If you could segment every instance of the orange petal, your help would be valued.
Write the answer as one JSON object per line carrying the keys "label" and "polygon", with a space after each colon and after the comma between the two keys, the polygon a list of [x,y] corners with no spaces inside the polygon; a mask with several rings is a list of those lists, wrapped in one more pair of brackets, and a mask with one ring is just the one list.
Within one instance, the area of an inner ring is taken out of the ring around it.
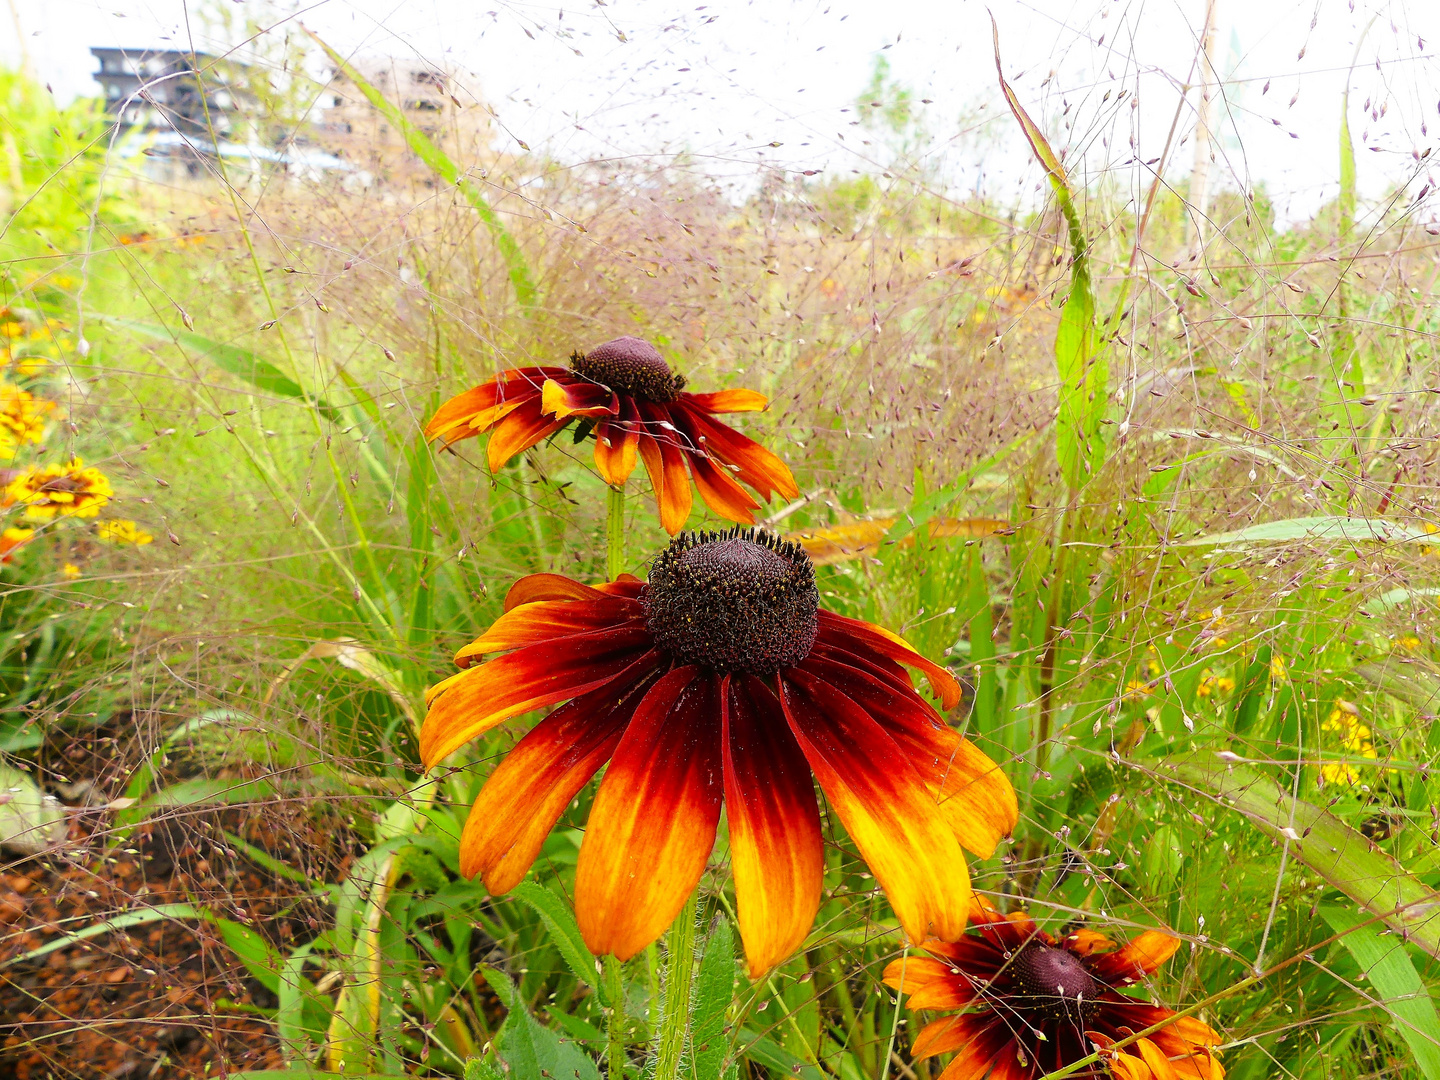
{"label": "orange petal", "polygon": [[642,628],[604,631],[530,646],[449,678],[426,692],[429,711],[420,730],[420,752],[427,769],[475,737],[511,717],[583,694],[609,682],[642,657],[650,643],[650,635]]}
{"label": "orange petal", "polygon": [[1104,935],[1094,931],[1082,928],[1064,936],[1064,947],[1069,951],[1081,957],[1089,956],[1094,953],[1107,951],[1114,948],[1114,944],[1112,940]]}
{"label": "orange petal", "polygon": [[562,600],[597,601],[606,599],[606,593],[595,587],[589,586],[559,574],[539,573],[526,576],[517,580],[507,593],[503,608],[508,612],[522,605],[538,601]]}
{"label": "orange petal", "polygon": [[680,399],[695,407],[710,413],[728,413],[762,411],[768,407],[768,399],[763,395],[748,389],[738,388],[702,394],[683,393]]}
{"label": "orange petal", "polygon": [[930,936],[952,941],[963,934],[971,889],[966,865],[953,833],[906,755],[872,718],[848,698],[801,668],[787,669],[781,683],[785,716],[829,801],[880,884],[912,942],[921,942]]}
{"label": "orange petal", "polygon": [[487,449],[488,464],[492,472],[497,471],[517,454],[534,446],[567,424],[568,420],[554,420],[543,415],[540,400],[531,398],[504,417],[492,432]]}
{"label": "orange petal", "polygon": [[1156,1080],[1178,1080],[1174,1069],[1166,1055],[1149,1038],[1141,1038],[1128,1049],[1137,1054]]}
{"label": "orange petal", "polygon": [[813,656],[801,665],[851,699],[878,722],[902,749],[925,780],[959,840],[968,850],[985,859],[991,856],[1000,840],[1010,835],[1018,821],[1018,802],[1008,778],[988,756],[945,724],[941,718],[912,691],[902,692],[860,669]]}
{"label": "orange petal", "polygon": [[644,617],[644,610],[637,601],[621,597],[608,597],[594,601],[549,600],[525,604],[507,611],[479,638],[456,653],[455,662],[460,667],[468,667],[475,657],[494,652],[503,652],[543,642],[614,627],[619,628]]}
{"label": "orange petal", "polygon": [[722,689],[722,737],[725,795],[739,927],[752,980],[762,977],[798,949],[811,927],[820,902],[824,861],[819,816],[810,769],[787,727],[776,695],[755,676],[733,676]]}
{"label": "orange petal", "polygon": [[645,432],[639,437],[638,450],[644,462],[655,493],[662,527],[673,536],[683,528],[691,510],[691,496],[689,478],[686,472],[683,453],[671,442],[663,442]]}
{"label": "orange petal", "polygon": [[943,708],[947,710],[954,707],[960,701],[960,688],[957,680],[948,670],[928,660],[916,651],[902,638],[879,626],[821,609],[819,613],[820,640],[844,650],[848,643],[857,643],[870,649],[889,659],[924,672],[935,695],[941,698]]}
{"label": "orange petal", "polygon": [[563,706],[536,726],[511,750],[485,783],[468,817],[460,843],[460,872],[467,878],[483,873],[486,886],[494,894],[506,893],[522,879],[538,855],[552,827],[569,802],[609,758],[649,683],[642,680],[639,686],[621,690],[607,685]]}
{"label": "orange petal", "polygon": [[698,491],[706,504],[714,513],[727,520],[747,525],[754,523],[753,511],[761,505],[733,479],[727,471],[716,466],[709,458],[699,453],[687,453],[686,457]]}
{"label": "orange petal", "polygon": [[1106,1059],[1112,1075],[1119,1080],[1152,1080],[1152,1074],[1141,1059],[1123,1050],[1113,1056]]}
{"label": "orange petal", "polygon": [[549,379],[543,384],[541,397],[543,413],[551,415],[557,420],[575,416],[597,417],[615,414],[618,410],[618,400],[615,394],[607,388],[594,383],[563,377],[558,379]]}
{"label": "orange petal", "polygon": [[448,444],[486,430],[515,407],[535,397],[546,378],[567,372],[565,368],[547,367],[509,369],[496,378],[453,397],[443,404],[426,425],[425,433],[427,440],[443,436]]}
{"label": "orange petal", "polygon": [[616,423],[601,421],[595,429],[595,443],[594,458],[598,471],[607,484],[613,487],[623,486],[636,467],[640,434],[638,430],[628,429]]}
{"label": "orange petal", "polygon": [[951,1077],[973,1076],[977,1080],[984,1076],[987,1066],[1012,1039],[1003,1017],[993,1011],[946,1017],[927,1024],[916,1037],[911,1052],[916,1061],[954,1050],[960,1050],[959,1054],[945,1072],[962,1065]]}
{"label": "orange petal", "polygon": [[1180,939],[1160,931],[1146,931],[1114,952],[1092,957],[1088,966],[1093,973],[1111,986],[1123,986],[1136,982],[1170,959],[1182,944]]}
{"label": "orange petal", "polygon": [[692,667],[683,667],[666,674],[651,688],[626,729],[596,796],[580,851],[575,880],[575,910],[582,936],[593,953],[625,961],[659,937],[671,924],[698,883],[713,845],[722,801],[722,771],[719,749],[719,680]]}
{"label": "orange petal", "polygon": [[738,468],[738,475],[741,480],[753,487],[767,500],[777,491],[784,497],[794,499],[798,494],[798,488],[790,470],[781,459],[759,444],[723,424],[691,411],[689,417],[701,446],[714,457]]}
{"label": "orange petal", "polygon": [[891,961],[883,971],[882,982],[893,989],[901,989],[901,974],[903,969],[904,993],[911,994],[939,980],[955,979],[954,967],[946,961],[923,955],[911,955]]}

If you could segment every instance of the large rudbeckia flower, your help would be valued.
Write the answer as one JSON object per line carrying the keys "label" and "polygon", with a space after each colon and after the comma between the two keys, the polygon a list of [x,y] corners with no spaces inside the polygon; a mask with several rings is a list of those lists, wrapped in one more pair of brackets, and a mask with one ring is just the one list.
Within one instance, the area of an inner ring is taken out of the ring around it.
{"label": "large rudbeckia flower", "polygon": [[[591,951],[627,959],[656,939],[672,922],[703,874],[725,806],[740,928],[752,976],[759,976],[792,953],[810,929],[821,898],[823,855],[815,780],[876,877],[912,941],[961,935],[971,894],[961,846],[985,858],[1012,829],[1018,812],[1012,788],[993,762],[950,728],[913,687],[905,666],[920,670],[947,709],[960,698],[955,678],[882,628],[819,609],[813,569],[802,548],[762,532],[736,529],[723,533],[681,534],[654,560],[647,583],[628,577],[593,588],[551,573],[526,576],[510,590],[501,619],[456,657],[465,670],[432,688],[419,742],[427,767],[511,716],[567,701],[525,736],[494,771],[473,806],[461,840],[461,870],[501,894],[522,880],[559,815],[602,765],[610,762],[593,804],[578,861],[575,902],[578,924]],[[468,665],[493,652],[506,654],[475,667]]]}
{"label": "large rudbeckia flower", "polygon": [[[1176,1014],[1120,992],[1154,971],[1174,954],[1181,942],[1171,935],[1151,930],[1118,947],[1097,932],[1080,930],[1056,941],[1022,913],[1002,914],[979,899],[971,910],[972,931],[953,943],[926,942],[927,955],[894,960],[885,971],[885,984],[908,993],[909,1009],[964,1010],[926,1024],[915,1039],[911,1052],[917,1060],[952,1051],[957,1052],[939,1080],[1030,1080],[1100,1051],[1111,1075],[1122,1080],[1223,1080],[1224,1070],[1209,1049],[1221,1040],[1209,1026],[1190,1017],[1179,1017],[1162,1029],[1117,1050],[1108,1049],[1120,1040]],[[1079,1076],[1102,1076],[1103,1069],[1095,1068]]]}
{"label": "large rudbeckia flower", "polygon": [[573,354],[570,367],[538,366],[510,370],[443,403],[426,426],[426,436],[450,443],[490,431],[487,457],[491,471],[580,418],[595,436],[594,462],[602,478],[613,487],[622,486],[642,459],[655,492],[663,527],[673,535],[683,528],[691,509],[690,476],[709,509],[726,520],[751,525],[760,503],[739,484],[741,480],[768,501],[774,492],[791,499],[799,494],[791,472],[779,458],[750,439],[714,419],[715,414],[764,410],[768,399],[752,390],[735,389],[703,394],[684,392],[684,377],[672,372],[654,345],[635,337],[621,337],[584,354]]}

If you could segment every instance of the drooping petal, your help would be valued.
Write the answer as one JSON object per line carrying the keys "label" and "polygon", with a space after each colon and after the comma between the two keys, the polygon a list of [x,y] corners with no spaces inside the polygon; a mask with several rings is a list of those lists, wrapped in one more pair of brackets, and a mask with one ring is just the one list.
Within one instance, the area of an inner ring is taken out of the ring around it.
{"label": "drooping petal", "polygon": [[622,627],[644,618],[643,608],[637,601],[621,597],[604,597],[593,601],[546,600],[528,603],[507,611],[479,638],[456,653],[455,662],[461,667],[468,667],[475,657],[495,652],[503,652],[543,642],[613,627]]}
{"label": "drooping petal", "polygon": [[637,462],[637,451],[640,438],[640,432],[609,421],[601,421],[594,430],[595,440],[594,458],[598,472],[608,485],[615,487],[623,486],[635,469]]}
{"label": "drooping petal", "polygon": [[685,468],[685,455],[668,436],[662,439],[645,432],[639,436],[638,449],[654,489],[662,527],[673,536],[683,528],[691,510],[691,496],[689,478]]}
{"label": "drooping petal", "polygon": [[792,499],[798,496],[798,489],[790,470],[781,459],[757,442],[719,422],[711,420],[703,414],[690,410],[689,418],[702,447],[713,457],[737,468],[739,479],[755,488],[766,501],[777,491],[784,497]]}
{"label": "drooping petal", "polygon": [[530,731],[503,760],[485,783],[468,817],[460,842],[460,872],[467,877],[483,874],[486,887],[494,894],[506,893],[522,879],[540,851],[552,827],[569,802],[610,757],[653,676],[627,686],[610,684],[562,706]]}
{"label": "drooping petal", "polygon": [[990,857],[1001,839],[1010,835],[1018,820],[1018,805],[1012,785],[997,765],[976,747],[944,723],[940,716],[910,689],[902,691],[857,668],[813,656],[800,665],[854,701],[880,724],[907,755],[928,785],[962,845],[982,858]]}
{"label": "drooping petal", "polygon": [[957,680],[949,671],[925,658],[900,637],[879,626],[833,613],[822,608],[819,613],[820,639],[841,649],[858,644],[872,650],[889,659],[924,672],[933,692],[941,699],[943,708],[947,710],[954,707],[960,701],[960,688]]}
{"label": "drooping petal", "polygon": [[643,658],[652,641],[643,627],[602,631],[533,645],[472,668],[439,683],[427,692],[428,713],[420,729],[420,754],[427,769],[470,740],[511,717],[569,699],[604,685]]}
{"label": "drooping petal", "polygon": [[748,389],[739,388],[702,394],[682,393],[681,399],[698,408],[710,413],[731,413],[757,411],[764,411],[768,406],[768,399],[763,395]]}
{"label": "drooping petal", "polygon": [[557,420],[564,419],[574,416],[595,417],[614,415],[619,412],[618,398],[610,389],[595,383],[570,377],[547,379],[542,387],[542,411]]}
{"label": "drooping petal", "polygon": [[1159,931],[1146,931],[1130,941],[1114,952],[1090,956],[1087,965],[1092,973],[1111,986],[1129,985],[1145,977],[1171,958],[1181,945],[1181,939]]}
{"label": "drooping petal", "polygon": [[687,453],[686,457],[697,489],[706,505],[719,517],[741,524],[754,524],[754,512],[760,505],[737,481],[702,453]]}
{"label": "drooping petal", "polygon": [[1082,957],[1088,957],[1095,953],[1108,951],[1114,948],[1114,942],[1106,936],[1095,931],[1084,928],[1080,928],[1064,936],[1063,943],[1065,948],[1076,955]]}
{"label": "drooping petal", "polygon": [[576,871],[576,917],[585,942],[593,953],[627,959],[659,937],[674,919],[700,879],[713,844],[722,801],[719,679],[694,667],[681,667],[662,677],[646,694],[620,741],[592,808]]}
{"label": "drooping petal", "polygon": [[725,800],[740,933],[745,949],[751,979],[757,979],[791,955],[804,939],[817,913],[821,895],[824,857],[819,817],[810,768],[787,727],[776,695],[756,676],[739,675],[728,678],[722,690]]}
{"label": "drooping petal", "polygon": [[425,427],[426,439],[444,437],[447,444],[476,435],[486,430],[519,405],[538,396],[542,384],[547,378],[565,373],[566,369],[555,367],[529,367],[508,370],[491,380],[453,397],[439,407]]}
{"label": "drooping petal", "polygon": [[543,414],[541,403],[537,395],[521,405],[502,419],[491,434],[487,448],[487,460],[491,472],[497,471],[516,455],[536,445],[567,424],[570,420],[555,420]]}
{"label": "drooping petal", "polygon": [[946,1017],[927,1024],[915,1038],[911,1052],[914,1060],[921,1060],[954,1050],[959,1052],[941,1076],[949,1080],[982,1080],[990,1063],[1005,1049],[1013,1044],[1014,1039],[1003,1018],[992,1011]]}
{"label": "drooping petal", "polygon": [[787,720],[828,799],[885,892],[908,936],[917,943],[931,936],[952,942],[964,932],[971,890],[967,868],[952,831],[918,773],[894,741],[851,700],[798,667],[782,673],[781,698]]}
{"label": "drooping petal", "polygon": [[520,578],[508,590],[504,603],[504,610],[508,612],[522,605],[538,601],[562,600],[597,601],[605,599],[607,594],[599,588],[586,585],[559,574],[549,573],[537,573]]}
{"label": "drooping petal", "polygon": [[1130,1047],[1140,1058],[1156,1080],[1179,1080],[1169,1060],[1156,1044],[1147,1038],[1140,1038]]}
{"label": "drooping petal", "polygon": [[956,978],[953,965],[935,957],[922,955],[908,955],[890,962],[883,971],[882,980],[887,986],[897,990],[901,989],[902,972],[905,993],[911,994],[938,981],[946,981]]}
{"label": "drooping petal", "polygon": [[979,990],[965,975],[951,975],[946,978],[935,980],[911,993],[906,1005],[910,1010],[936,1010],[953,1011],[969,1005],[981,995]]}

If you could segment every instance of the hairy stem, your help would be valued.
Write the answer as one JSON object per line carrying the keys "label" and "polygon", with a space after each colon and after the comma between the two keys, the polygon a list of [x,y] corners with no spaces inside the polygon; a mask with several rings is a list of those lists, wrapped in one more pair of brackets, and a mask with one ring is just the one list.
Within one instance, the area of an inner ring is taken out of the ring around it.
{"label": "hairy stem", "polygon": [[677,1080],[689,1033],[691,988],[695,947],[696,898],[692,893],[669,930],[667,941],[668,963],[655,1080]]}
{"label": "hairy stem", "polygon": [[623,1080],[626,1056],[625,1045],[625,1013],[622,963],[613,956],[606,956],[604,960],[604,977],[611,1004],[608,1025],[608,1047],[607,1051],[608,1073],[610,1080]]}

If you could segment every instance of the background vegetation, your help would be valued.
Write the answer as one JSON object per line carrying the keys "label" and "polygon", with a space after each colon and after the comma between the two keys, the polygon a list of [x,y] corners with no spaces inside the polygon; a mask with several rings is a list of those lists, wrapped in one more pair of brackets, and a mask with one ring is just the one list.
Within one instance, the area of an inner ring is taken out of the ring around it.
{"label": "background vegetation", "polygon": [[[424,687],[450,671],[452,651],[495,617],[510,581],[533,570],[603,576],[604,492],[583,448],[561,437],[491,477],[472,442],[437,455],[419,429],[440,400],[509,364],[548,363],[623,333],[649,337],[695,387],[753,386],[773,407],[743,423],[793,466],[803,498],[770,510],[769,527],[805,537],[817,556],[825,605],[890,626],[961,675],[968,692],[950,719],[1006,767],[1023,806],[1015,841],[972,870],[979,890],[1053,928],[1078,922],[1119,935],[1165,927],[1189,944],[1145,992],[1176,1008],[1203,1000],[1230,1077],[1440,1077],[1435,896],[1440,867],[1436,494],[1438,230],[1415,180],[1372,205],[1357,200],[1348,132],[1336,141],[1341,197],[1303,225],[1277,230],[1264,193],[1219,192],[1203,220],[1169,182],[1169,156],[1145,191],[1070,182],[1050,158],[1051,196],[1035,209],[954,196],[906,160],[919,130],[903,86],[880,67],[857,106],[895,154],[889,173],[842,181],[771,175],[740,203],[689,169],[522,158],[455,164],[417,138],[410,178],[365,188],[220,168],[192,184],[158,186],[113,154],[102,116],[86,102],[62,109],[22,76],[3,76],[3,299],[10,382],[58,404],[42,444],[18,448],[11,469],[78,456],[105,471],[116,493],[104,516],[133,520],[154,542],[107,545],[87,520],[44,529],[9,556],[0,593],[0,748],[13,789],[59,796],[68,830],[0,867],[21,911],[0,930],[15,1016],[0,1061],[24,1075],[93,1075],[65,1041],[83,1028],[122,1043],[125,1025],[44,995],[45,965],[83,954],[153,999],[147,1021],[218,1041],[216,1017],[243,1016],[275,1066],[391,1074],[600,1076],[611,997],[574,930],[567,899],[592,786],[565,815],[525,885],[500,899],[456,874],[456,840],[473,793],[528,723],[506,724],[456,768],[423,776],[413,739]],[[933,1076],[906,1051],[913,1019],[879,982],[903,943],[883,898],[833,820],[823,909],[805,949],[767,981],[750,985],[735,966],[724,834],[701,890],[698,968],[685,1076]],[[144,888],[104,892],[109,908],[47,923],[24,890],[103,877],[165,840],[194,890],[159,903]],[[134,967],[131,932],[175,921],[228,948],[234,985],[175,1001],[176,972]],[[664,957],[655,949],[626,965],[622,990],[635,1076],[651,1062]],[[664,538],[647,499],[629,499],[628,568],[641,575]],[[134,1075],[188,1075],[194,1061],[156,1035]],[[258,873],[260,899],[233,889]]]}

